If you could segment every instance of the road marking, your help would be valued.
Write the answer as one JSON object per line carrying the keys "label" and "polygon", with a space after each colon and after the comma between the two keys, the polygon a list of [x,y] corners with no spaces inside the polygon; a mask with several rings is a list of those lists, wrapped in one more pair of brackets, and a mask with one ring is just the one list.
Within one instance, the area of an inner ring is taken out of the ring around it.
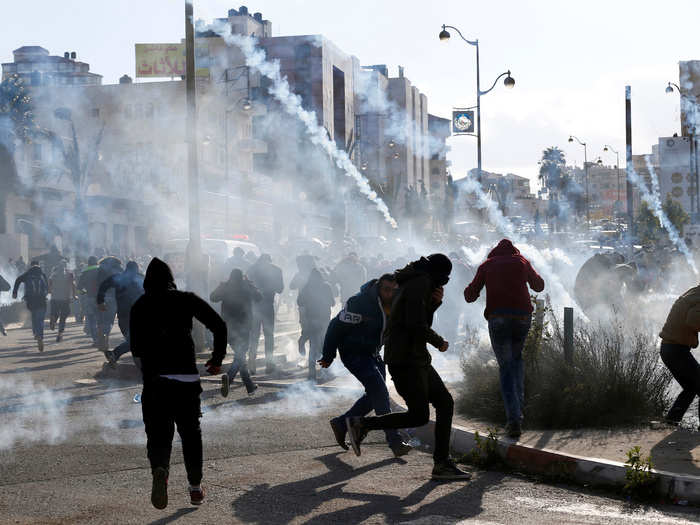
{"label": "road marking", "polygon": [[687,520],[666,515],[655,510],[646,510],[642,509],[627,511],[611,506],[598,505],[587,503],[571,503],[563,499],[557,500],[526,497],[516,497],[515,500],[529,507],[551,512],[570,514],[581,516],[588,516],[596,518],[617,519],[628,522],[642,522],[665,523],[677,525],[687,524],[689,525],[695,523]]}

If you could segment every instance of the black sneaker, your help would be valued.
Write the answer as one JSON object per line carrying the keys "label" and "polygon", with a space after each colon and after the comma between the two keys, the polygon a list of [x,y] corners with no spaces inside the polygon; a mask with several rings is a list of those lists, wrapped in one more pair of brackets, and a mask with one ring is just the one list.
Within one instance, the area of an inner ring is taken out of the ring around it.
{"label": "black sneaker", "polygon": [[520,422],[516,423],[510,423],[506,424],[505,431],[508,437],[513,439],[517,439],[521,436],[522,432]]}
{"label": "black sneaker", "polygon": [[153,479],[152,486],[151,501],[154,507],[160,510],[165,509],[168,503],[167,485],[168,481],[168,471],[162,467],[156,467],[153,471]]}
{"label": "black sneaker", "polygon": [[471,473],[464,471],[457,466],[453,460],[449,459],[434,464],[431,477],[435,481],[455,481],[460,480],[465,481],[471,479]]}
{"label": "black sneaker", "polygon": [[115,367],[117,362],[116,357],[113,351],[107,350],[104,353],[105,357],[110,365],[110,366]]}
{"label": "black sneaker", "polygon": [[329,422],[337,443],[342,448],[345,450],[349,450],[346,440],[347,429],[344,430],[340,422],[340,418],[332,418]]}
{"label": "black sneaker", "polygon": [[37,341],[38,349],[39,352],[43,352],[44,348],[44,345],[43,338],[37,337]]}
{"label": "black sneaker", "polygon": [[395,457],[398,458],[408,454],[413,448],[412,446],[405,442],[401,441],[390,445],[390,447],[393,452]]}
{"label": "black sneaker", "polygon": [[227,397],[229,393],[230,386],[230,382],[229,378],[227,374],[223,374],[221,378],[221,394],[223,397]]}
{"label": "black sneaker", "polygon": [[368,431],[362,423],[362,418],[356,417],[346,417],[346,425],[351,445],[357,457],[361,455],[360,445],[368,433]]}
{"label": "black sneaker", "polygon": [[258,385],[257,384],[253,385],[253,390],[247,392],[249,398],[254,398],[258,389]]}

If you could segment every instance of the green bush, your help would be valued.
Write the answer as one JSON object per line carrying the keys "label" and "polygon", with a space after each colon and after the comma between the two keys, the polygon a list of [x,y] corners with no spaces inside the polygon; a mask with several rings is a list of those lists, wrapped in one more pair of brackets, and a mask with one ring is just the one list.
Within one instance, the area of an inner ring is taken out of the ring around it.
{"label": "green bush", "polygon": [[[567,363],[564,358],[563,329],[555,320],[550,326],[545,324],[539,331],[534,322],[524,350],[525,368],[525,400],[524,413],[527,425],[531,428],[568,428],[626,426],[662,416],[669,403],[668,388],[671,376],[660,361],[656,336],[639,330],[628,332],[615,321],[605,325],[577,326],[575,330],[573,363]],[[456,409],[465,416],[493,421],[503,421],[505,416],[500,390],[497,364],[490,348],[480,347],[461,361],[464,376],[459,392]]]}

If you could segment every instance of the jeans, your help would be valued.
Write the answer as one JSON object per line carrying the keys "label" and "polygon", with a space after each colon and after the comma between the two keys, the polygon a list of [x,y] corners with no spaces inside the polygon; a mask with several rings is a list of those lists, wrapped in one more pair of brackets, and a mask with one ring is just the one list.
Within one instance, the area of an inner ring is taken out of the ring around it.
{"label": "jeans", "polygon": [[[355,402],[353,406],[344,414],[340,418],[336,418],[337,423],[346,430],[346,417],[364,417],[373,410],[377,416],[391,413],[390,408],[389,394],[386,385],[386,366],[380,356],[362,355],[352,355],[345,357],[341,356],[343,363],[350,373],[358,379],[365,389],[365,394]],[[395,428],[385,429],[386,440],[390,446],[403,441]]]}
{"label": "jeans", "polygon": [[522,356],[522,352],[531,322],[531,317],[523,318],[492,316],[488,321],[489,333],[493,350],[499,366],[501,392],[505,408],[507,423],[519,424],[522,418],[522,409],[524,402],[524,368]]}
{"label": "jeans", "polygon": [[96,302],[96,298],[87,296],[84,302],[84,308],[85,322],[87,333],[92,339],[93,343],[97,343],[97,337],[98,333],[97,328],[97,314],[98,312]]}
{"label": "jeans", "polygon": [[169,468],[175,425],[180,436],[188,482],[192,485],[200,485],[202,477],[203,450],[200,423],[200,394],[202,390],[200,382],[183,382],[161,378],[154,378],[144,384],[141,402],[147,440],[147,454],[153,471],[157,467]]}
{"label": "jeans", "polygon": [[429,404],[432,404],[436,411],[434,460],[437,464],[449,458],[449,446],[454,405],[453,399],[439,375],[431,365],[423,366],[394,366],[390,364],[388,368],[397,391],[406,403],[408,410],[404,412],[392,413],[380,416],[363,418],[363,423],[368,430],[411,428],[419,427],[428,423],[430,415]]}
{"label": "jeans", "polygon": [[328,323],[328,320],[324,323],[318,323],[316,322],[308,323],[306,327],[303,331],[308,337],[309,342],[308,363],[308,379],[315,380],[317,375],[316,364],[317,359],[321,357],[326,328]]}
{"label": "jeans", "polygon": [[[662,361],[682,388],[682,392],[678,396],[667,414],[666,418],[673,421],[680,422],[695,397],[700,394],[700,366],[693,356],[689,346],[674,344],[662,343],[660,349],[660,354]],[[699,406],[699,416],[700,414],[700,404]]]}
{"label": "jeans", "polygon": [[248,393],[255,391],[255,386],[251,378],[246,361],[249,343],[250,335],[249,331],[240,331],[229,329],[228,334],[228,341],[234,353],[234,359],[227,373],[230,381],[233,381],[239,371],[242,379]]}
{"label": "jeans", "polygon": [[45,305],[43,308],[38,308],[30,309],[31,318],[32,326],[32,331],[35,338],[43,339],[44,333],[44,327],[46,311]]}
{"label": "jeans", "polygon": [[255,305],[254,304],[249,353],[249,367],[251,372],[255,374],[257,350],[260,336],[261,324],[265,343],[265,352],[266,364],[269,368],[272,364],[274,345],[274,325],[275,321],[274,304],[272,300],[264,299]]}
{"label": "jeans", "polygon": [[58,329],[59,333],[64,332],[67,317],[70,313],[70,304],[69,300],[54,300],[52,299],[50,304],[51,308],[51,319],[50,323],[53,328],[58,320]]}
{"label": "jeans", "polygon": [[104,304],[106,308],[104,311],[98,310],[97,313],[99,336],[106,338],[112,330],[117,312],[116,304],[114,299],[108,295],[105,298]]}

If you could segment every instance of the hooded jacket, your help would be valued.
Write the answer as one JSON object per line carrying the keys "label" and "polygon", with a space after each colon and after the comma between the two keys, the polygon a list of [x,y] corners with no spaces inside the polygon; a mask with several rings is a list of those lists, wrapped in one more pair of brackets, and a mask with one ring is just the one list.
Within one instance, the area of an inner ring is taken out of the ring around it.
{"label": "hooded jacket", "polygon": [[341,360],[356,355],[374,356],[378,354],[382,343],[382,338],[386,325],[386,318],[379,295],[377,278],[363,284],[358,293],[349,298],[343,309],[330,321],[325,335],[322,358],[325,362],[330,363],[335,359],[336,351],[340,352]]}
{"label": "hooded jacket", "polygon": [[[434,313],[440,304],[432,301],[432,293],[439,286],[446,284],[448,278],[430,274],[427,259],[421,258],[395,273],[399,287],[393,302],[385,336],[384,360],[388,365],[401,366],[428,366],[431,362],[431,356],[426,346],[427,342],[438,349],[444,344],[444,339],[431,329]],[[440,285],[436,280],[442,280]]]}
{"label": "hooded jacket", "polygon": [[[24,273],[17,278],[14,284],[12,296],[16,297],[20,284],[25,283],[25,290],[24,299],[28,309],[32,310],[46,308],[46,298],[48,291],[48,281],[45,275],[39,266],[32,266]],[[30,281],[37,286],[30,286],[38,291],[35,295],[28,292],[29,287],[28,284]]]}
{"label": "hooded jacket", "polygon": [[663,342],[688,346],[692,348],[698,347],[698,331],[700,331],[700,286],[696,286],[688,290],[675,301],[669,313],[665,323],[659,335]]}
{"label": "hooded jacket", "polygon": [[527,316],[534,312],[527,285],[535,292],[541,292],[544,288],[544,281],[534,269],[530,263],[508,239],[503,239],[489,254],[487,260],[480,265],[474,278],[464,291],[465,300],[470,303],[476,301],[483,287],[486,286],[486,307],[484,313],[486,319],[493,315]]}
{"label": "hooded jacket", "polygon": [[261,300],[262,296],[258,289],[243,274],[241,270],[236,268],[231,271],[230,276],[228,280],[219,284],[215,290],[209,295],[212,302],[222,302],[221,313],[229,328],[241,332],[249,332],[252,325],[253,304]]}
{"label": "hooded jacket", "polygon": [[177,291],[171,270],[166,263],[155,257],[148,266],[144,282],[144,295],[137,300],[131,309],[130,324],[130,340],[132,355],[141,359],[144,385],[161,375],[180,374],[197,374],[194,343],[191,335],[193,318],[199,320],[213,333],[214,339],[211,363],[216,366],[220,366],[226,351],[227,337],[226,324],[210,305],[192,292]]}
{"label": "hooded jacket", "polygon": [[97,294],[97,304],[103,304],[105,299],[105,295],[111,288],[115,288],[115,295],[117,303],[117,307],[120,317],[128,316],[131,308],[136,301],[144,292],[143,284],[144,282],[144,276],[138,273],[138,266],[134,261],[130,261],[123,272],[109,276],[100,285]]}
{"label": "hooded jacket", "polygon": [[84,268],[79,278],[77,286],[79,290],[82,290],[90,298],[95,298],[98,292],[99,283],[98,278],[99,266],[95,264],[96,265],[89,265]]}
{"label": "hooded jacket", "polygon": [[306,324],[316,326],[320,325],[324,327],[330,318],[331,309],[335,302],[333,292],[330,285],[326,282],[318,269],[315,268],[311,270],[307,283],[300,289],[297,300],[297,304],[304,309],[303,318]]}
{"label": "hooded jacket", "polygon": [[263,297],[263,302],[272,303],[275,295],[280,293],[284,290],[283,277],[281,269],[272,263],[269,255],[264,254],[259,257],[257,262],[251,266],[247,273],[248,277],[260,291]]}

